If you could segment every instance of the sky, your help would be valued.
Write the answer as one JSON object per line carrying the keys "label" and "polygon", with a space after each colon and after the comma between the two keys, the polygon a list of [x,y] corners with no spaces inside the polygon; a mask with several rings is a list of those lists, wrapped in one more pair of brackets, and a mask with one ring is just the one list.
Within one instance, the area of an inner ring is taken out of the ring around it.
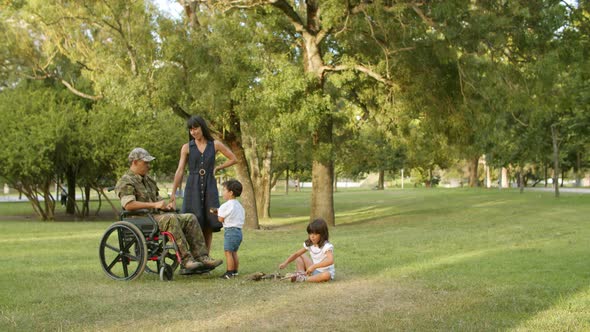
{"label": "sky", "polygon": [[182,7],[177,0],[152,0],[154,4],[160,8],[160,9],[168,14],[173,17],[180,18],[183,12],[183,8]]}

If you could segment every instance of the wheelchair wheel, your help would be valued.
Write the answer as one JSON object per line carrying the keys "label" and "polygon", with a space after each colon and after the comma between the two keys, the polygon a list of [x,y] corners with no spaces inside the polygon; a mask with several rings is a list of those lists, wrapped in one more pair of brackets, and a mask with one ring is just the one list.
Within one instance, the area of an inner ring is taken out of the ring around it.
{"label": "wheelchair wheel", "polygon": [[146,242],[142,232],[136,226],[129,222],[125,221],[119,221],[114,223],[107,229],[102,238],[99,249],[99,253],[101,265],[105,273],[113,279],[130,281],[138,277],[144,272],[147,262],[147,251]]}
{"label": "wheelchair wheel", "polygon": [[160,279],[163,281],[171,281],[173,278],[174,270],[171,265],[164,264],[160,269],[159,276],[160,274]]}

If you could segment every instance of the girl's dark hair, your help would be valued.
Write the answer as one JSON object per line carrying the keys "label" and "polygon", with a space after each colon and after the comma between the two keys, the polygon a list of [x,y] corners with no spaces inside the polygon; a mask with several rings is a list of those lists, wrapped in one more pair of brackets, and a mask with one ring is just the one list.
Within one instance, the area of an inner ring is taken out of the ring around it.
{"label": "girl's dark hair", "polygon": [[[323,218],[317,218],[310,223],[307,227],[307,233],[310,234],[314,233],[320,235],[320,240],[318,243],[318,247],[322,248],[325,243],[329,240],[329,233],[327,224]],[[309,238],[305,242],[306,246],[314,245]]]}
{"label": "girl's dark hair", "polygon": [[192,115],[187,121],[187,125],[189,141],[195,139],[191,136],[190,132],[190,128],[201,128],[203,135],[208,141],[212,141],[214,140],[207,125],[205,120],[200,116],[196,115]]}
{"label": "girl's dark hair", "polygon": [[242,191],[242,185],[239,181],[232,179],[222,183],[222,186],[226,188],[227,190],[232,192],[234,197],[238,197],[241,195]]}

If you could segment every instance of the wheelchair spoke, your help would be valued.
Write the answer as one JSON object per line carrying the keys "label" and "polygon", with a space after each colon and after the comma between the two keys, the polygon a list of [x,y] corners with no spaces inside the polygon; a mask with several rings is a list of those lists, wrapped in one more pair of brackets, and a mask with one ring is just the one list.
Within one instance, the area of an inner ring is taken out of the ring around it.
{"label": "wheelchair spoke", "polygon": [[133,280],[142,274],[146,267],[146,260],[147,250],[145,241],[142,232],[132,223],[125,221],[120,221],[114,223],[105,233],[102,238],[99,253],[103,270],[108,276],[116,280]]}
{"label": "wheelchair spoke", "polygon": [[127,252],[123,254],[123,257],[128,258],[130,260],[137,261],[139,260],[137,256],[131,255],[131,254]]}
{"label": "wheelchair spoke", "polygon": [[115,264],[120,261],[121,257],[120,255],[117,255],[113,261],[108,265],[106,269],[110,272]]}
{"label": "wheelchair spoke", "polygon": [[120,251],[119,248],[117,248],[107,243],[106,242],[104,246],[107,248],[111,249],[113,251],[118,252]]}

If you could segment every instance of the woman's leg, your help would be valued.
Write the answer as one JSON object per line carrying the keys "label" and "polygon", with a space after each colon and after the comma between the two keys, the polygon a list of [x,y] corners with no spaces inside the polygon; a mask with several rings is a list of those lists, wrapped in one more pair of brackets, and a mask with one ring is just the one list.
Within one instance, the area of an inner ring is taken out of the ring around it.
{"label": "woman's leg", "polygon": [[205,242],[206,247],[208,252],[210,252],[212,240],[212,232],[211,228],[207,227],[202,230]]}

